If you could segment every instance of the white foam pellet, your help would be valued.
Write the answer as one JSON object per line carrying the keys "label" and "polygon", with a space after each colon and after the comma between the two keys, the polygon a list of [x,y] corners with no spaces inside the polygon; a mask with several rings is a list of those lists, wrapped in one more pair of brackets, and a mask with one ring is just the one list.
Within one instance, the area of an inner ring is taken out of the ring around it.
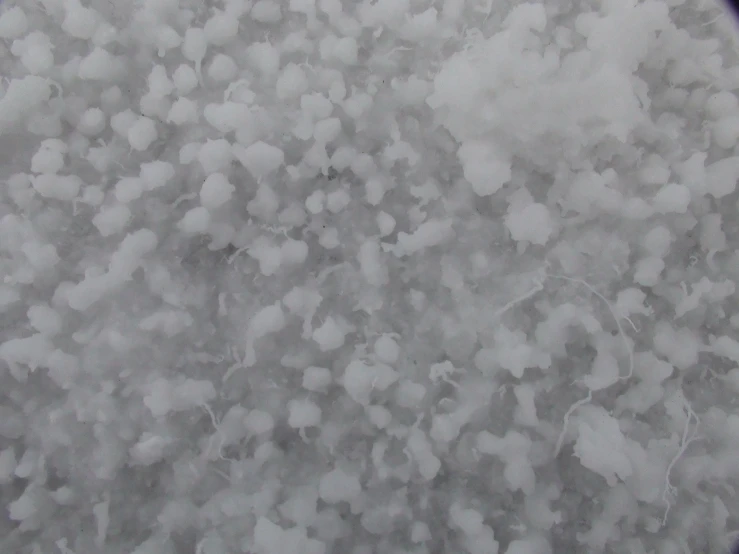
{"label": "white foam pellet", "polygon": [[335,117],[331,117],[315,123],[313,133],[313,138],[317,141],[324,144],[328,144],[337,139],[341,132],[342,128],[340,119]]}
{"label": "white foam pellet", "polygon": [[664,185],[654,197],[652,203],[656,211],[666,214],[669,213],[678,213],[682,214],[686,213],[689,207],[691,199],[691,194],[690,190],[687,186],[675,183]]}
{"label": "white foam pellet", "polygon": [[212,60],[207,71],[209,77],[216,82],[225,82],[233,80],[237,74],[239,69],[233,58],[227,55],[219,53]]}
{"label": "white foam pellet", "polygon": [[455,236],[453,225],[453,221],[449,219],[443,220],[435,219],[423,223],[411,234],[399,232],[397,242],[401,252],[406,255],[410,255],[430,247],[436,246],[446,242]]}
{"label": "white foam pellet", "polygon": [[55,64],[51,45],[35,43],[27,46],[21,57],[21,62],[30,74],[38,75],[47,73]]}
{"label": "white foam pellet", "polygon": [[417,410],[420,406],[427,393],[426,389],[422,384],[407,380],[402,380],[396,389],[394,395],[397,405],[405,408]]}
{"label": "white foam pellet", "polygon": [[39,270],[47,270],[53,268],[60,260],[55,246],[51,244],[41,244],[37,242],[30,241],[23,244],[21,250],[24,255],[33,268]]}
{"label": "white foam pellet", "polygon": [[358,120],[362,119],[372,106],[374,102],[373,97],[366,93],[355,93],[343,102],[342,106],[345,112],[354,120]]}
{"label": "white foam pellet", "polygon": [[12,446],[0,451],[0,484],[7,485],[15,478],[15,472],[18,464],[14,448]]}
{"label": "white foam pellet", "polygon": [[365,196],[366,200],[370,205],[375,206],[380,204],[386,192],[384,184],[379,178],[374,177],[367,180],[365,184]]}
{"label": "white foam pellet", "polygon": [[125,137],[130,129],[136,121],[137,117],[135,113],[129,109],[127,109],[113,115],[110,119],[111,128],[118,134]]}
{"label": "white foam pellet", "polygon": [[309,213],[316,215],[322,212],[324,208],[326,197],[325,193],[320,190],[316,190],[306,199],[305,206]]}
{"label": "white foam pellet", "polygon": [[232,148],[229,142],[224,139],[217,139],[215,140],[207,140],[199,149],[197,155],[197,159],[206,174],[211,174],[216,172],[228,170],[233,160]]}
{"label": "white foam pellet", "polygon": [[280,58],[279,52],[270,44],[266,42],[254,43],[247,48],[247,58],[252,66],[265,76],[270,77],[276,74],[279,70]]}
{"label": "white foam pellet", "polygon": [[190,209],[178,223],[178,227],[184,232],[194,234],[205,233],[210,225],[211,221],[210,213],[203,206]]}
{"label": "white foam pellet", "polygon": [[399,379],[399,374],[387,364],[379,363],[370,365],[358,360],[354,360],[347,365],[342,379],[344,388],[352,399],[358,403],[364,405],[368,405],[372,391],[375,389],[382,391],[386,390]]}
{"label": "white foam pellet", "polygon": [[355,65],[358,60],[358,45],[356,40],[352,37],[344,37],[337,40],[333,45],[333,55],[345,65]]}
{"label": "white foam pellet", "polygon": [[186,32],[181,49],[184,57],[189,61],[199,65],[202,61],[207,51],[208,40],[203,29],[195,27],[190,27]]}
{"label": "white foam pellet", "polygon": [[290,228],[297,227],[301,227],[307,222],[307,215],[304,209],[297,203],[291,204],[282,211],[279,216],[279,221],[281,225],[284,225]]}
{"label": "white foam pellet", "polygon": [[189,65],[185,64],[182,64],[176,68],[172,76],[173,83],[179,95],[184,96],[192,92],[198,85],[198,79],[196,71]]}
{"label": "white foam pellet", "polygon": [[376,355],[380,361],[392,365],[398,361],[400,354],[400,349],[396,341],[388,335],[382,335],[375,341],[374,350]]}
{"label": "white foam pellet", "polygon": [[155,95],[149,92],[142,95],[139,101],[139,110],[141,115],[162,121],[166,120],[168,112],[171,106],[171,102],[168,98]]}
{"label": "white foam pellet", "polygon": [[24,35],[28,28],[28,21],[25,12],[18,6],[14,6],[5,10],[0,16],[0,39],[12,40]]}
{"label": "white foam pellet", "polygon": [[29,308],[27,315],[30,325],[40,333],[46,336],[53,336],[57,334],[62,330],[63,322],[61,315],[56,310],[45,304],[39,304]]}
{"label": "white foam pellet", "polygon": [[384,429],[389,426],[392,421],[392,414],[385,406],[373,405],[366,408],[366,413],[369,420],[373,425],[379,429]]}
{"label": "white foam pellet", "polygon": [[174,83],[170,79],[164,66],[160,64],[156,64],[152,69],[147,78],[148,86],[150,92],[158,96],[166,96],[172,93],[175,87]]}
{"label": "white foam pellet", "polygon": [[335,227],[329,227],[324,230],[319,239],[319,245],[326,249],[332,249],[336,248],[341,244],[338,231]]}
{"label": "white foam pellet", "polygon": [[661,274],[665,267],[665,263],[661,258],[653,257],[649,257],[638,261],[635,268],[634,281],[639,284],[646,287],[651,287],[657,285],[661,280]]}
{"label": "white foam pellet", "polygon": [[643,243],[644,247],[651,255],[662,258],[668,254],[673,238],[671,232],[666,226],[659,226],[652,229],[644,236]]}
{"label": "white foam pellet", "polygon": [[380,245],[378,241],[370,239],[364,242],[360,248],[357,256],[362,274],[368,284],[378,287],[386,285],[389,281],[389,276],[387,268],[384,263]]}
{"label": "white foam pellet", "polygon": [[202,205],[206,208],[210,210],[216,209],[229,202],[235,190],[235,188],[224,174],[216,172],[207,177],[202,186],[200,192],[200,200]]}
{"label": "white foam pellet", "polygon": [[253,316],[249,323],[249,332],[254,336],[259,337],[278,332],[282,330],[287,323],[284,312],[279,303],[277,303],[263,308]]}
{"label": "white foam pellet", "polygon": [[715,144],[720,147],[726,149],[731,149],[735,147],[739,141],[739,115],[731,115],[722,118],[712,124],[711,128],[712,138]]}
{"label": "white foam pellet", "polygon": [[346,85],[344,84],[343,79],[339,81],[335,81],[329,86],[328,95],[329,100],[334,103],[339,103],[345,100],[347,93]]}
{"label": "white foam pellet", "polygon": [[168,25],[164,24],[158,26],[154,34],[159,58],[164,57],[169,50],[175,49],[180,47],[182,43],[182,38],[175,29]]}
{"label": "white foam pellet", "polygon": [[280,252],[281,260],[285,263],[293,265],[299,265],[304,263],[307,259],[309,250],[306,241],[289,239],[283,243],[280,248]]}
{"label": "white foam pellet", "polygon": [[107,237],[124,231],[129,223],[132,219],[132,214],[130,209],[124,204],[115,204],[111,206],[105,207],[97,214],[93,218],[92,223],[98,230],[103,237]]}
{"label": "white foam pellet", "polygon": [[244,425],[252,434],[259,435],[270,432],[274,427],[274,419],[270,414],[261,410],[255,409],[250,412],[244,419]]}
{"label": "white foam pellet", "polygon": [[736,190],[737,182],[739,179],[739,156],[724,157],[706,167],[706,175],[704,182],[706,183],[708,192],[716,198],[722,198],[732,193]]}
{"label": "white foam pellet", "polygon": [[103,48],[97,47],[81,61],[78,70],[78,77],[83,80],[104,81],[114,81],[120,76],[124,69],[122,62]]}
{"label": "white foam pellet", "polygon": [[383,211],[376,215],[376,220],[381,236],[384,237],[390,235],[394,231],[396,224],[395,219],[389,214]]}
{"label": "white foam pellet", "polygon": [[198,122],[199,116],[198,106],[196,102],[187,98],[182,97],[178,99],[172,104],[166,117],[167,121],[176,125],[194,124]]}
{"label": "white foam pellet", "polygon": [[314,392],[326,392],[332,382],[332,378],[331,371],[327,368],[311,366],[305,369],[303,373],[302,386],[304,389]]}
{"label": "white foam pellet", "polygon": [[505,217],[505,224],[511,234],[512,239],[516,241],[527,241],[536,245],[543,245],[547,243],[554,231],[552,218],[548,209],[544,204],[532,203],[521,210],[510,213]]}
{"label": "white foam pellet", "polygon": [[622,212],[625,218],[640,221],[646,220],[654,214],[654,208],[642,198],[632,197],[627,200],[622,207]]}
{"label": "white foam pellet", "polygon": [[128,130],[127,135],[128,141],[132,149],[141,152],[147,150],[158,137],[155,121],[147,117],[139,117]]}
{"label": "white foam pellet", "polygon": [[335,50],[336,44],[339,40],[337,36],[328,32],[319,42],[319,50],[321,58],[325,63],[335,58]]}
{"label": "white foam pellet", "polygon": [[46,174],[34,176],[31,180],[34,189],[43,197],[48,198],[65,201],[70,201],[76,198],[83,184],[79,177],[72,175],[65,176]]}
{"label": "white foam pellet", "polygon": [[711,119],[718,120],[739,110],[739,100],[734,93],[727,91],[721,91],[708,97],[705,106],[706,113]]}
{"label": "white foam pellet", "polygon": [[5,90],[5,94],[0,100],[0,135],[4,134],[3,126],[13,124],[20,120],[24,115],[28,114],[39,105],[47,103],[51,96],[50,82],[46,79],[38,76],[26,76],[22,78],[12,79]]}
{"label": "white foam pellet", "polygon": [[97,185],[89,185],[85,187],[80,200],[84,203],[93,206],[100,206],[104,202],[105,196],[101,186]]}
{"label": "white foam pellet", "polygon": [[239,160],[249,171],[255,178],[260,179],[279,169],[284,163],[284,154],[282,150],[276,147],[261,141],[259,141],[244,149],[240,149],[235,153]]}
{"label": "white foam pellet", "polygon": [[273,0],[258,0],[251,9],[250,13],[250,17],[254,20],[260,23],[272,24],[280,22],[282,18],[281,6]]}
{"label": "white foam pellet", "polygon": [[277,96],[283,100],[291,100],[300,97],[308,89],[309,83],[308,79],[304,71],[297,65],[291,62],[283,69],[275,85]]}
{"label": "white foam pellet", "polygon": [[141,180],[135,177],[124,177],[118,181],[115,187],[114,192],[117,201],[126,204],[131,202],[141,197],[144,191],[144,186]]}
{"label": "white foam pellet", "polygon": [[288,402],[288,425],[295,429],[302,429],[308,427],[312,427],[320,425],[322,412],[320,408],[314,403],[306,399],[294,399]]}
{"label": "white foam pellet", "polygon": [[88,108],[82,115],[78,123],[77,128],[80,132],[87,136],[92,136],[97,135],[103,131],[107,125],[107,118],[104,112],[98,108]]}
{"label": "white foam pellet", "polygon": [[328,118],[333,111],[334,107],[333,103],[323,95],[319,93],[303,94],[300,101],[302,111],[307,113],[312,117],[318,120]]}
{"label": "white foam pellet", "polygon": [[328,194],[327,197],[326,206],[329,211],[334,214],[338,213],[347,207],[351,201],[351,196],[348,190],[343,189],[339,189]]}
{"label": "white foam pellet", "polygon": [[334,318],[328,315],[320,327],[316,328],[313,332],[312,338],[318,344],[320,351],[325,352],[335,350],[341,347],[345,343],[346,329]]}
{"label": "white foam pellet", "polygon": [[174,166],[169,162],[158,160],[149,162],[141,164],[140,169],[140,177],[146,190],[151,191],[163,187],[174,178],[175,174]]}
{"label": "white foam pellet", "polygon": [[223,12],[218,12],[205,23],[203,30],[205,37],[209,43],[215,46],[223,46],[229,43],[237,36],[239,28],[239,19],[230,14]]}
{"label": "white foam pellet", "polygon": [[65,2],[66,14],[61,26],[63,31],[67,34],[75,38],[87,41],[93,37],[100,21],[98,14],[93,10],[85,7],[78,1]]}
{"label": "white foam pellet", "polygon": [[31,171],[34,173],[38,173],[57,174],[65,165],[65,158],[64,153],[56,149],[45,147],[42,142],[42,145],[32,158],[31,163]]}
{"label": "white foam pellet", "polygon": [[329,504],[335,504],[344,501],[349,501],[359,495],[362,491],[361,483],[357,477],[347,473],[340,468],[337,468],[322,476],[319,482],[319,495],[322,500]]}
{"label": "white foam pellet", "polygon": [[260,248],[252,247],[249,252],[249,255],[258,260],[259,263],[260,273],[265,276],[270,276],[275,274],[280,267],[282,262],[280,249],[274,246],[262,245]]}

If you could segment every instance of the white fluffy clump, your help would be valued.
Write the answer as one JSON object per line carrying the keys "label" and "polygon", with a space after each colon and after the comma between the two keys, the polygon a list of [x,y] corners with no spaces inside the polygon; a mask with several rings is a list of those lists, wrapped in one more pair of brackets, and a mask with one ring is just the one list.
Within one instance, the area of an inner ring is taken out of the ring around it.
{"label": "white fluffy clump", "polygon": [[258,179],[265,177],[280,168],[284,162],[284,154],[282,150],[277,147],[273,146],[262,141],[259,141],[245,148],[235,148],[234,153],[237,158],[254,177]]}
{"label": "white fluffy clump", "polygon": [[226,176],[221,173],[215,173],[208,176],[201,187],[200,194],[200,200],[202,205],[208,209],[217,209],[230,201],[232,196],[235,191],[235,186],[231,184]]}
{"label": "white fluffy clump", "polygon": [[7,490],[8,530],[2,544],[10,552],[174,554],[185,539],[196,554],[434,553],[487,554],[727,551],[735,532],[739,422],[733,400],[739,388],[736,191],[739,180],[739,80],[730,24],[710,2],[611,0],[596,3],[378,0],[226,0],[203,10],[202,2],[41,0],[0,4],[3,79],[0,88],[0,484]]}

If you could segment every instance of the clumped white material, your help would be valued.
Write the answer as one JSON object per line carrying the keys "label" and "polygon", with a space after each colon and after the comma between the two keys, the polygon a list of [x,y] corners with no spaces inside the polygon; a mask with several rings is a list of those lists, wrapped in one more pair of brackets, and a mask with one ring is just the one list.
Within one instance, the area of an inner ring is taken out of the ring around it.
{"label": "clumped white material", "polygon": [[0,484],[6,497],[8,526],[0,542],[8,552],[173,554],[184,545],[197,554],[457,553],[494,554],[725,552],[736,535],[739,429],[734,398],[739,390],[737,183],[739,179],[739,82],[731,18],[721,18],[715,2],[608,0],[602,2],[338,0],[225,0],[221,2],[42,0],[0,3],[0,380]]}
{"label": "clumped white material", "polygon": [[216,209],[229,202],[235,190],[235,186],[231,184],[226,176],[221,173],[213,173],[207,177],[202,186],[200,192],[200,200],[202,205],[208,209]]}
{"label": "clumped white material", "polygon": [[265,177],[280,168],[284,162],[284,154],[282,150],[277,147],[273,146],[262,141],[259,141],[245,148],[234,148],[234,153],[238,159],[255,178],[259,179]]}

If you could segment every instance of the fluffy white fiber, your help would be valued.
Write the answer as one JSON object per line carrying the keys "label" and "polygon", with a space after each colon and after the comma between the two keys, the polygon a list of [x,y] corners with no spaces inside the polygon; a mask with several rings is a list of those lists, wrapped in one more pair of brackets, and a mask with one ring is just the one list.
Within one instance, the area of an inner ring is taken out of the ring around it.
{"label": "fluffy white fiber", "polygon": [[438,554],[622,554],[723,553],[739,534],[739,313],[736,284],[739,274],[739,62],[735,23],[713,2],[670,0],[545,1],[529,0],[247,0],[199,1],[7,0],[0,5],[0,499],[0,551],[21,554]]}

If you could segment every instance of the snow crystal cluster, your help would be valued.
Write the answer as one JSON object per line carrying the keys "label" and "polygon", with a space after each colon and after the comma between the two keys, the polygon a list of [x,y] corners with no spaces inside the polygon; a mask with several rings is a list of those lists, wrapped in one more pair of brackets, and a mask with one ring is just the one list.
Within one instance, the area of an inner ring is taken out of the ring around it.
{"label": "snow crystal cluster", "polygon": [[0,5],[0,436],[0,551],[22,554],[333,554],[504,554],[724,552],[739,535],[739,191],[739,60],[734,22],[712,3],[669,0],[548,1],[544,0],[18,0]]}

